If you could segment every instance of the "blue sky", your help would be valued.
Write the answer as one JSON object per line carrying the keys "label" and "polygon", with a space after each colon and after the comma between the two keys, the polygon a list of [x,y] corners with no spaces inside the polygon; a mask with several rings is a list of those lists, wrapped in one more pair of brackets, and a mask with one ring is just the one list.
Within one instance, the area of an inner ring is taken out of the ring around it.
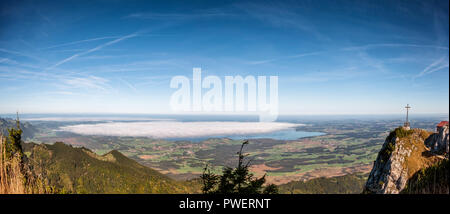
{"label": "blue sky", "polygon": [[176,75],[192,76],[192,67],[201,67],[204,75],[255,75],[279,75],[279,106],[281,114],[383,114],[402,113],[407,102],[413,107],[412,111],[418,113],[449,113],[449,26],[448,1],[407,1],[403,0],[391,1],[322,1],[209,1],[51,1],[0,1],[0,113],[12,113],[16,111],[23,113],[169,113],[169,99],[174,90],[169,87],[170,79]]}

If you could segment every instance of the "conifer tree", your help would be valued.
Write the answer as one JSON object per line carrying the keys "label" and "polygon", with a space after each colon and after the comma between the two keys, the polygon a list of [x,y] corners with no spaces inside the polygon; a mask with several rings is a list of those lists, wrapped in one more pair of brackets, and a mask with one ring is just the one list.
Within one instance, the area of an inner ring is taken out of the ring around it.
{"label": "conifer tree", "polygon": [[224,167],[222,171],[222,175],[216,175],[208,168],[208,164],[204,169],[204,171],[201,177],[203,184],[202,191],[206,194],[274,194],[278,193],[277,186],[272,184],[265,187],[263,186],[266,180],[265,175],[260,178],[255,178],[251,172],[250,174],[249,168],[251,165],[251,161],[245,162],[245,157],[249,154],[244,154],[243,151],[244,147],[248,144],[247,140],[242,143],[240,150],[237,152],[238,158],[238,166],[235,168],[228,167]]}
{"label": "conifer tree", "polygon": [[11,155],[18,154],[21,156],[22,155],[22,151],[21,140],[22,130],[20,126],[20,121],[17,113],[16,126],[17,127],[8,128],[8,134],[9,132],[7,147],[6,146],[7,155]]}

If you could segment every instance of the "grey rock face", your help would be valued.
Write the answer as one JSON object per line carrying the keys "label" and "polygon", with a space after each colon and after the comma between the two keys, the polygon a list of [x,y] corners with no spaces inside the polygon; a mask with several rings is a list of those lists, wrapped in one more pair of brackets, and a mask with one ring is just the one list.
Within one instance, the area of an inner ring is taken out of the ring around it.
{"label": "grey rock face", "polygon": [[[366,183],[366,192],[370,193],[383,194],[398,194],[406,185],[408,178],[408,172],[407,168],[403,167],[406,158],[410,156],[412,151],[415,148],[411,147],[407,148],[404,146],[405,142],[401,141],[396,137],[386,140],[382,147],[381,151],[378,156],[375,162],[372,170]],[[390,152],[390,156],[382,153],[389,150],[393,145],[394,149]]]}
{"label": "grey rock face", "polygon": [[433,134],[425,141],[425,145],[430,148],[430,151],[436,154],[443,155],[448,155],[449,153],[449,126],[447,125],[442,127],[437,130],[439,132]]}

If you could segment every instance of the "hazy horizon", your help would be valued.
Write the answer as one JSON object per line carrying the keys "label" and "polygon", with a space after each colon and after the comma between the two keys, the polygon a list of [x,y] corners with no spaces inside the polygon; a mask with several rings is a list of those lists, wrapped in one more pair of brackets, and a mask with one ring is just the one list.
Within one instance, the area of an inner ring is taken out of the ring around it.
{"label": "hazy horizon", "polygon": [[[119,114],[99,113],[78,113],[56,114],[43,114],[39,113],[33,114],[19,114],[19,119],[23,121],[76,121],[80,122],[87,121],[97,122],[108,121],[179,121],[183,122],[190,121],[247,121],[258,122],[258,115],[240,114],[234,114],[230,115],[222,114],[145,114],[136,114],[138,113],[129,114],[117,113]],[[294,114],[279,115],[277,120],[273,122],[282,122],[298,120],[342,120],[353,119],[370,120],[377,119],[400,120],[405,120],[406,113],[402,114],[397,114],[302,114],[292,115]],[[443,120],[449,120],[449,113],[419,114],[410,112],[409,117],[410,120],[421,119],[433,119],[440,118]],[[0,114],[0,118],[6,118],[15,119],[17,114]]]}

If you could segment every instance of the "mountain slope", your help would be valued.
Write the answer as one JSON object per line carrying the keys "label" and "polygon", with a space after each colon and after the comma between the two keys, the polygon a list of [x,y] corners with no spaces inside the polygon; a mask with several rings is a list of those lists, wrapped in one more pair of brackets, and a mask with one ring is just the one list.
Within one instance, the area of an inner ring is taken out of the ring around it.
{"label": "mountain slope", "polygon": [[450,162],[448,159],[444,159],[433,165],[429,167],[423,169],[415,173],[408,181],[406,187],[399,193],[404,194],[449,194],[450,170]]}
{"label": "mountain slope", "polygon": [[[23,139],[32,138],[37,131],[38,133],[38,131],[31,123],[27,122],[22,123],[21,121],[20,125],[22,132],[23,130],[22,137]],[[4,136],[8,136],[8,128],[15,127],[16,125],[16,121],[12,119],[6,118],[0,118],[0,133],[4,135]]]}
{"label": "mountain slope", "polygon": [[114,150],[102,156],[98,155],[86,148],[76,148],[57,141],[54,145],[27,143],[23,143],[24,152],[28,157],[30,166],[34,172],[46,178],[47,184],[60,193],[187,193],[196,192],[196,188],[181,182],[177,182],[154,170],[144,166],[128,158],[119,152]]}
{"label": "mountain slope", "polygon": [[325,177],[316,178],[306,181],[292,181],[286,184],[280,185],[279,188],[280,193],[287,194],[354,194],[361,193],[364,187],[364,185],[367,179],[367,174],[349,174],[347,175],[327,178]]}

